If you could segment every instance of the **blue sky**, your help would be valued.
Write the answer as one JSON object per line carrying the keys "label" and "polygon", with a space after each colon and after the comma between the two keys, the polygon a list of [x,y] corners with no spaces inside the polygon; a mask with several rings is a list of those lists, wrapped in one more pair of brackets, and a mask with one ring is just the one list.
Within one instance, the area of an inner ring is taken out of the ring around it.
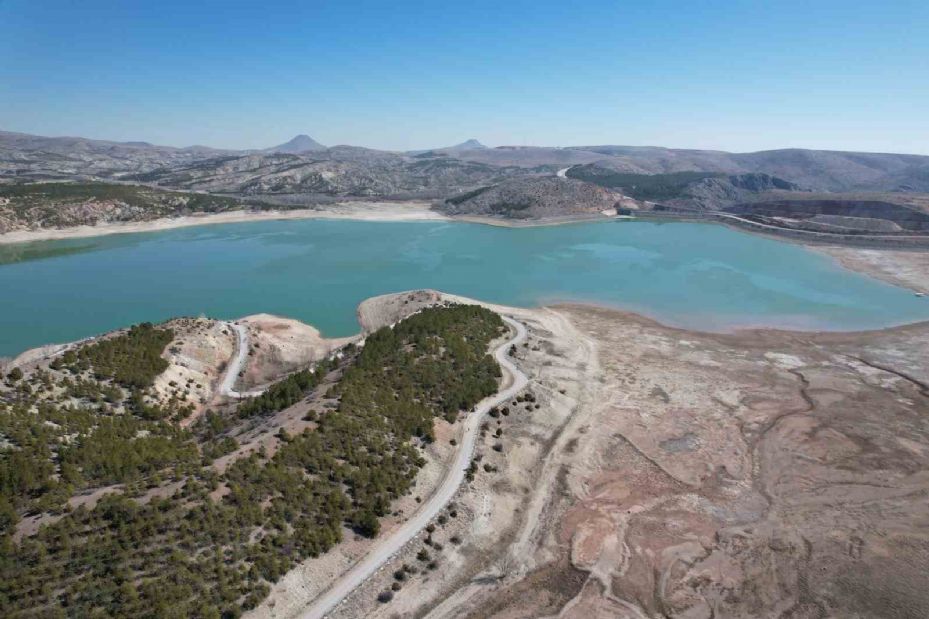
{"label": "blue sky", "polygon": [[634,144],[747,151],[786,147],[929,153],[929,1],[915,1],[641,2],[453,1],[409,2],[254,2],[0,0],[0,129],[42,134],[237,148],[265,147],[305,132],[325,144],[353,144],[390,149],[428,148],[476,138],[490,145]]}

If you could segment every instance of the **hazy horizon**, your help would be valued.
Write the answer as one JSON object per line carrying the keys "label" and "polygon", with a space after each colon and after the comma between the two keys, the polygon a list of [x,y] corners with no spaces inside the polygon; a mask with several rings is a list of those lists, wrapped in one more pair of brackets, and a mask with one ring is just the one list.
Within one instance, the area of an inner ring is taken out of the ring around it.
{"label": "hazy horizon", "polygon": [[929,82],[921,62],[929,55],[929,5],[920,2],[804,3],[789,1],[765,8],[753,3],[653,3],[648,6],[592,3],[579,8],[551,2],[477,3],[454,7],[412,3],[295,3],[237,6],[219,2],[140,4],[101,1],[32,3],[0,0],[0,80],[6,87],[0,102],[0,128],[14,132],[179,146],[201,145],[235,150],[268,148],[304,132],[325,145],[348,144],[395,151],[435,148],[475,138],[487,145],[564,146],[615,144],[742,152],[789,148],[929,154]]}
{"label": "hazy horizon", "polygon": [[[854,152],[878,154],[929,156],[929,152],[925,153],[894,151],[871,151],[823,148],[822,149],[792,146],[788,145],[774,148],[748,151],[739,151],[694,147],[682,147],[672,144],[634,144],[610,142],[575,144],[490,144],[479,138],[459,138],[457,142],[416,147],[408,149],[379,149],[366,144],[350,144],[342,141],[323,145],[328,148],[342,146],[360,147],[389,152],[412,152],[451,147],[472,139],[476,140],[488,148],[519,148],[523,147],[540,148],[573,148],[613,146],[640,148],[666,148],[672,150],[688,150],[714,152],[725,152],[733,154],[743,154],[776,150],[789,150],[798,149],[843,152]],[[260,151],[280,146],[301,135],[313,138],[313,135],[305,132],[295,134],[286,139],[281,139],[277,142],[257,147],[238,148],[234,147],[219,147],[209,144],[166,144],[143,139],[117,140],[92,136],[71,134],[53,135],[46,135],[24,131],[16,131],[0,127],[0,132],[16,133],[53,139],[81,139],[128,144],[133,143],[147,143],[153,146],[183,149],[202,147],[232,151]]]}

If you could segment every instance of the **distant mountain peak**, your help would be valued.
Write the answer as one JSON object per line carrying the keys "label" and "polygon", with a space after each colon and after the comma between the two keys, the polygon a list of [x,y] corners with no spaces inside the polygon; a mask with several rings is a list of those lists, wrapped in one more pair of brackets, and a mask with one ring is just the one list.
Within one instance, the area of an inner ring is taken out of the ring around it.
{"label": "distant mountain peak", "polygon": [[472,138],[458,144],[440,150],[449,151],[458,151],[473,150],[485,149],[489,148],[474,138]]}
{"label": "distant mountain peak", "polygon": [[446,147],[436,148],[424,150],[419,150],[407,151],[407,154],[417,156],[439,156],[477,150],[486,150],[489,148],[475,139],[471,138],[461,143]]}
{"label": "distant mountain peak", "polygon": [[319,143],[309,136],[305,134],[299,134],[286,143],[267,149],[266,152],[295,154],[299,153],[315,151],[326,150],[327,147]]}

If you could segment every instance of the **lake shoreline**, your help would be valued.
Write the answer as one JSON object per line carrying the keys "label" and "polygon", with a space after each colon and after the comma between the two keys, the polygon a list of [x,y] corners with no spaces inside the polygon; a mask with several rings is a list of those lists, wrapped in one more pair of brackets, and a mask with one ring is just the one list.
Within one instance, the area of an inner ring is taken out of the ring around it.
{"label": "lake shoreline", "polygon": [[35,230],[18,230],[0,234],[0,244],[16,244],[42,241],[76,239],[121,234],[155,232],[188,227],[269,221],[316,219],[343,219],[378,222],[405,221],[447,221],[451,218],[431,209],[429,203],[419,202],[348,202],[315,209],[293,209],[239,210],[220,213],[201,214],[134,222],[114,222],[63,228],[46,228]]}
{"label": "lake shoreline", "polygon": [[538,220],[523,220],[489,216],[451,216],[434,209],[431,203],[422,201],[381,201],[359,202],[351,201],[315,208],[287,209],[238,210],[219,213],[208,213],[130,222],[111,222],[62,228],[44,228],[32,230],[15,230],[0,234],[0,245],[18,244],[45,241],[85,238],[122,234],[156,232],[188,227],[269,221],[319,219],[342,219],[375,222],[443,221],[469,223],[508,228],[528,228],[611,221],[616,217],[601,215],[576,215]]}
{"label": "lake shoreline", "polygon": [[[601,215],[575,215],[537,220],[523,220],[489,216],[450,216],[435,210],[430,202],[412,200],[403,202],[391,201],[344,202],[323,207],[298,209],[239,210],[220,213],[201,214],[134,222],[113,222],[64,228],[46,228],[35,230],[16,230],[0,234],[0,246],[108,236],[112,235],[155,232],[191,227],[269,221],[325,219],[385,222],[448,221],[516,229],[521,228],[535,228],[623,220],[616,217]],[[747,234],[797,245],[828,257],[841,267],[920,294],[929,294],[929,249],[890,245],[878,247],[858,246],[843,243],[815,241],[737,226],[729,222],[702,218],[655,216],[644,213],[631,220],[664,223],[684,222],[714,224]]]}
{"label": "lake shoreline", "polygon": [[[327,336],[347,333],[349,314],[335,310],[359,299],[344,288],[342,281],[364,281],[382,270],[391,282],[388,289],[371,280],[359,290],[366,293],[405,289],[425,284],[526,307],[546,306],[554,302],[585,302],[611,309],[631,310],[681,329],[721,333],[766,327],[800,332],[853,331],[909,324],[929,317],[929,299],[914,299],[911,291],[929,290],[929,253],[829,249],[805,246],[817,255],[804,257],[778,239],[754,240],[727,226],[659,226],[672,221],[641,219],[624,225],[600,226],[610,218],[531,222],[532,230],[497,231],[499,219],[464,222],[433,211],[426,203],[354,203],[313,210],[253,213],[239,212],[169,221],[164,234],[146,234],[134,226],[108,226],[113,235],[88,243],[6,245],[11,258],[0,279],[8,289],[20,291],[11,298],[7,312],[20,329],[12,328],[4,354],[10,355],[47,342],[66,341],[119,324],[101,317],[119,311],[78,301],[67,293],[77,277],[83,290],[96,290],[98,295],[121,294],[134,286],[133,269],[108,262],[105,251],[129,252],[158,242],[179,243],[202,236],[214,244],[279,234],[283,244],[258,240],[236,246],[228,254],[218,247],[140,251],[147,261],[146,284],[138,294],[172,310],[153,312],[132,296],[124,307],[140,305],[140,319],[155,320],[171,315],[205,314],[224,317],[264,311],[322,324]],[[81,331],[59,328],[54,308],[66,306],[92,328]],[[179,271],[189,280],[210,282],[211,294],[184,287],[185,294],[152,295],[153,289],[176,290]],[[740,286],[737,298],[747,300],[747,310],[712,305],[712,298],[729,295],[721,281]],[[666,282],[668,293],[639,294],[639,282],[650,267]],[[242,223],[221,233],[166,234],[173,228],[225,223]],[[279,296],[270,293],[289,268],[303,285]],[[38,262],[43,256],[82,262],[81,270],[64,277],[57,262]],[[845,280],[853,272],[896,286],[896,291]],[[479,281],[491,272],[506,285],[468,286],[454,280]],[[266,224],[266,220],[319,218],[318,225]],[[65,239],[97,236],[101,227],[87,227],[67,232]],[[253,269],[253,265],[277,256],[270,278]],[[755,273],[782,283],[783,289],[750,283]],[[849,311],[829,320],[830,294]],[[516,294],[525,281],[542,281],[542,290],[528,290],[526,299]],[[709,278],[709,296],[687,284],[694,278]],[[27,335],[43,320],[50,331],[40,339]],[[397,226],[351,226],[351,221],[398,222]],[[436,279],[433,271],[447,260],[448,276]],[[596,281],[601,272],[621,279]],[[785,272],[783,261],[796,261],[796,267]],[[153,233],[163,232],[149,222],[143,226]],[[266,290],[261,297],[250,299],[254,289]],[[869,290],[857,303],[854,291]],[[126,280],[111,293],[114,279]],[[452,222],[479,224],[470,226],[448,226]],[[324,296],[327,311],[316,308]],[[307,280],[304,266],[316,274]],[[134,238],[115,236],[136,231]],[[487,261],[485,272],[475,262]],[[669,307],[668,295],[679,299]],[[295,253],[296,245],[309,249]],[[12,266],[25,261],[29,267]]]}

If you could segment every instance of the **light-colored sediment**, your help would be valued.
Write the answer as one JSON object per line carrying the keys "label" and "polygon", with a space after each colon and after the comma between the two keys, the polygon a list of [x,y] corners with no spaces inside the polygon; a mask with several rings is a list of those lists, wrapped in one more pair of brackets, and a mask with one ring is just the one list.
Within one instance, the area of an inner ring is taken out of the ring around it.
{"label": "light-colored sediment", "polygon": [[46,228],[34,230],[18,230],[0,234],[0,244],[10,244],[95,237],[116,234],[155,232],[186,227],[267,221],[317,219],[328,219],[382,222],[423,221],[454,221],[512,228],[539,227],[615,219],[615,213],[605,213],[526,220],[509,219],[489,216],[449,216],[433,209],[431,203],[419,201],[395,202],[353,202],[328,205],[310,209],[293,209],[239,210],[220,213],[209,213],[134,222],[114,222],[64,228]]}
{"label": "light-colored sediment", "polygon": [[[517,404],[509,415],[492,421],[477,451],[493,470],[483,471],[454,498],[455,514],[430,535],[443,549],[414,544],[353,593],[331,617],[542,617],[757,616],[786,613],[793,616],[873,616],[887,605],[898,609],[887,616],[920,616],[929,606],[929,535],[929,511],[921,497],[929,492],[929,437],[929,323],[863,333],[799,333],[766,329],[714,335],[671,328],[634,314],[578,305],[530,310],[489,306],[518,316],[529,328],[528,346],[517,349],[517,363],[528,375],[539,408]],[[469,300],[429,290],[372,298],[358,307],[359,322],[368,331],[436,302]],[[306,567],[281,581],[257,616],[299,617],[299,598],[311,598],[307,583],[337,576]],[[420,569],[387,604],[376,598],[394,584],[393,571],[405,563]],[[415,554],[425,547],[440,565],[428,571]]]}
{"label": "light-colored sediment", "polygon": [[217,385],[223,371],[233,356],[235,342],[234,335],[225,323],[206,318],[172,320],[169,324],[175,335],[171,343],[167,346],[163,355],[169,363],[167,370],[155,378],[152,390],[163,399],[167,399],[180,392],[184,393],[185,401],[194,406],[194,413],[180,423],[185,427],[194,422],[215,397]]}
{"label": "light-colored sediment", "polygon": [[47,360],[57,356],[76,345],[75,342],[62,344],[50,344],[26,350],[11,359],[0,359],[0,369],[7,371],[15,367],[26,369]]}
{"label": "light-colored sediment", "polygon": [[242,318],[235,322],[247,328],[249,345],[248,360],[245,366],[243,375],[239,378],[238,385],[244,391],[263,387],[286,374],[305,367],[327,357],[334,351],[353,341],[357,340],[359,336],[336,338],[326,338],[321,335],[318,329],[294,319],[268,314],[257,314]]}
{"label": "light-colored sediment", "polygon": [[841,266],[923,294],[929,294],[929,251],[915,251],[884,249],[867,249],[841,246],[813,245],[809,248],[834,258]]}
{"label": "light-colored sediment", "polygon": [[[508,524],[498,521],[494,544],[478,545],[487,529],[475,525],[511,488],[510,476],[526,465],[505,448],[500,474],[482,496],[461,496],[467,518],[456,526],[465,542],[437,570],[406,584],[388,605],[373,601],[378,589],[389,585],[389,578],[357,592],[356,604],[337,616],[521,617],[786,616],[925,616],[929,607],[929,508],[923,499],[929,491],[929,323],[863,333],[798,333],[764,330],[719,335],[670,328],[633,314],[586,306],[561,306],[547,310],[567,323],[594,354],[582,372],[563,373],[558,381],[568,390],[587,390],[555,438],[547,442],[542,466],[533,469],[523,500],[505,507]],[[518,360],[543,370],[564,362],[552,338],[519,352]],[[555,400],[542,400],[542,420]],[[545,391],[535,382],[528,390]]]}
{"label": "light-colored sediment", "polygon": [[71,228],[16,231],[0,234],[0,244],[22,243],[45,240],[57,240],[101,236],[113,234],[150,232],[195,226],[278,220],[323,219],[346,219],[366,221],[414,221],[429,220],[438,221],[449,220],[446,216],[431,209],[429,202],[418,201],[397,202],[378,201],[374,202],[345,202],[312,209],[272,210],[251,211],[242,210],[211,214],[202,214],[140,222],[105,223],[92,226],[80,226]]}
{"label": "light-colored sediment", "polygon": [[617,218],[614,211],[607,210],[599,213],[577,214],[560,217],[549,217],[534,219],[515,219],[493,216],[469,215],[456,215],[448,218],[452,221],[480,224],[508,228],[532,228],[595,222],[600,222],[612,220],[620,220],[624,218]]}

